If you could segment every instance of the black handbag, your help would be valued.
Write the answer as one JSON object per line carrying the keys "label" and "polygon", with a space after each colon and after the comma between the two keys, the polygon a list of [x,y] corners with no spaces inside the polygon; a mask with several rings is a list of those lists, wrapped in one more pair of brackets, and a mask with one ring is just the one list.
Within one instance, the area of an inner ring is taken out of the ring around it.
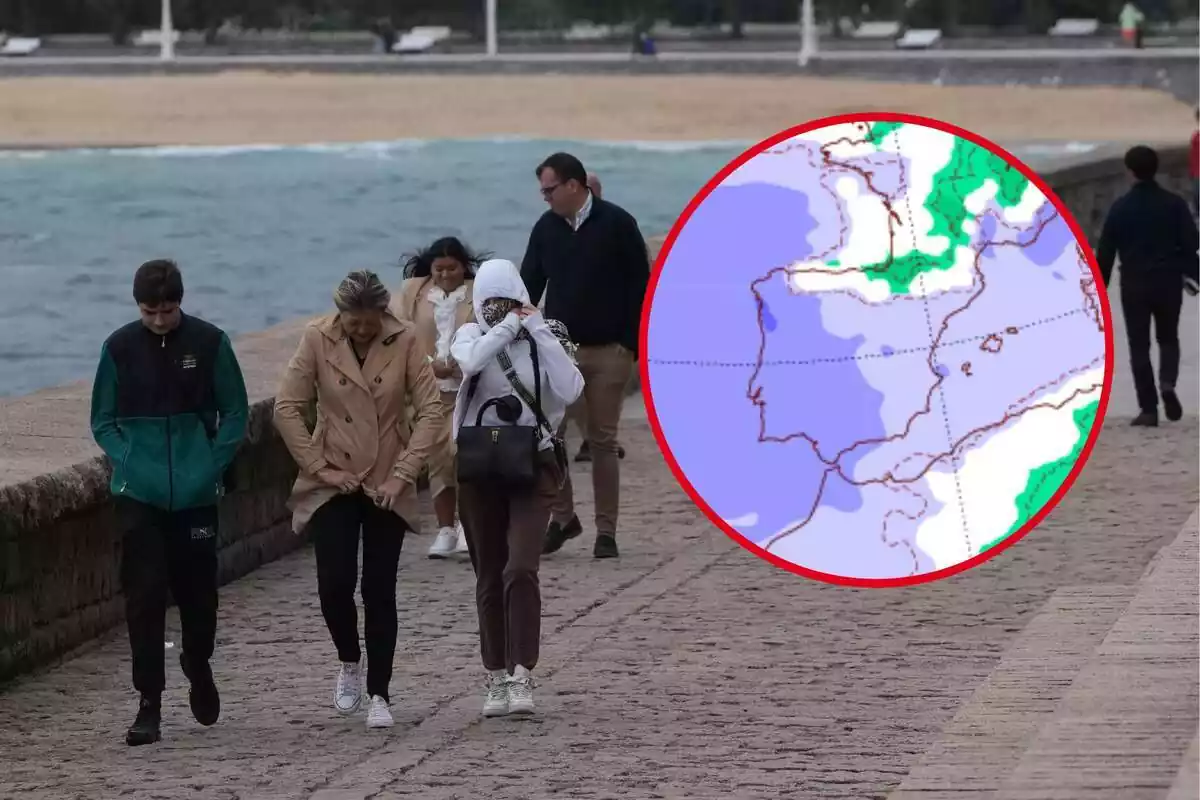
{"label": "black handbag", "polygon": [[[487,426],[482,424],[483,413],[490,407],[502,408],[511,396],[490,399],[479,408],[474,426],[460,425],[457,440],[457,475],[460,483],[494,483],[516,488],[528,488],[536,482],[538,468],[540,429],[544,429],[554,442],[556,458],[565,457],[565,449],[555,435],[541,409],[541,391],[540,368],[536,342],[531,337],[529,341],[535,384],[535,396],[531,396],[519,379],[506,352],[501,351],[496,358],[516,392],[533,411],[538,420],[538,426],[512,425]],[[476,391],[480,375],[476,374],[470,380],[464,411],[470,404]]]}

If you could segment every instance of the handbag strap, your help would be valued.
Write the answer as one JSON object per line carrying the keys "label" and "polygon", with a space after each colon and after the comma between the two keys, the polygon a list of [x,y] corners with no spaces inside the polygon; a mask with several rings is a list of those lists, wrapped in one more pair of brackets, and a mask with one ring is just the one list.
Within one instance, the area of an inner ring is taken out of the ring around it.
{"label": "handbag strap", "polygon": [[[530,345],[532,365],[535,381],[535,397],[531,397],[528,390],[521,381],[505,349],[497,354],[497,359],[511,385],[525,404],[531,408],[541,427],[552,437],[556,434],[541,408],[541,393],[540,364],[537,345],[531,334],[528,339]],[[466,400],[463,405],[462,414],[464,418],[476,391],[482,373],[475,373],[468,383]],[[477,414],[477,425],[481,424],[481,420],[486,404]]]}
{"label": "handbag strap", "polygon": [[536,397],[531,397],[528,390],[521,381],[506,351],[503,350],[496,356],[508,380],[522,400],[528,405],[535,415],[540,427],[544,428],[548,436],[553,437],[556,433],[545,416],[541,406],[541,392],[540,365],[537,345],[531,334],[527,339],[530,347]]}

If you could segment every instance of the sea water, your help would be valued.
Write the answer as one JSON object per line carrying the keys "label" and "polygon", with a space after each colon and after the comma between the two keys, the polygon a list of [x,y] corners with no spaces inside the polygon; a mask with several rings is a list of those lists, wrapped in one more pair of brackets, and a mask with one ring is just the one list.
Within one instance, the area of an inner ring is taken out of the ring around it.
{"label": "sea water", "polygon": [[[545,209],[533,169],[547,155],[561,148],[577,155],[603,179],[604,196],[631,211],[647,237],[666,233],[697,190],[752,142],[589,142],[516,139],[387,142],[340,145],[146,148],[0,152],[0,397],[91,377],[104,336],[136,315],[130,291],[134,269],[147,259],[169,257],[181,264],[186,288],[185,309],[220,326],[234,336],[330,309],[332,291],[348,270],[375,269],[390,286],[399,285],[402,255],[445,235],[458,235],[473,247],[520,263],[532,224]],[[1086,144],[1010,147],[1036,169],[1060,155],[1092,147]]]}

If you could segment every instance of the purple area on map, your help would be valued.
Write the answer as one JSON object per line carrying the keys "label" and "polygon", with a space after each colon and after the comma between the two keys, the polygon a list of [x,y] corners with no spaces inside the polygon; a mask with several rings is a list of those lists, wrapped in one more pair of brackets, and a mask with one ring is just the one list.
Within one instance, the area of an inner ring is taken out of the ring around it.
{"label": "purple area on map", "polygon": [[[951,344],[938,350],[937,357],[971,362],[970,374],[953,370],[941,384],[953,439],[959,439],[974,430],[1001,420],[1021,398],[1060,384],[1069,369],[1085,367],[1103,356],[1103,339],[1086,313],[1074,313],[1080,306],[1064,294],[1053,270],[1034,269],[1026,257],[1028,249],[1011,246],[996,249],[997,257],[979,262],[986,288],[967,310],[951,317],[941,340]],[[1052,241],[1063,241],[1063,232],[1070,236],[1069,226],[1059,217],[1046,224],[1043,235]],[[1063,247],[1057,260],[1047,262],[1064,270],[1078,261],[1074,248]],[[1016,327],[1019,333],[1009,334],[1008,327]],[[994,337],[981,341],[986,334]]]}
{"label": "purple area on map", "polygon": [[931,497],[923,482],[902,489],[876,484],[861,488],[851,486],[835,474],[827,482],[826,491],[836,495],[850,490],[861,500],[853,523],[826,514],[831,505],[824,502],[808,525],[777,543],[771,550],[791,561],[822,572],[866,578],[879,578],[928,572],[936,568],[932,559],[918,547],[916,537],[918,524],[943,509],[943,504]]}
{"label": "purple area on map", "polygon": [[[1004,224],[997,218],[1001,212],[998,206],[992,204],[981,220],[978,236],[979,242],[994,241],[1020,245],[1027,260],[1041,267],[1049,266],[1061,256],[1064,250],[1075,245],[1075,238],[1070,228],[1061,217],[1056,217],[1056,208],[1047,200],[1038,207],[1031,222],[1018,225]],[[1004,256],[1004,251],[1012,248],[992,245],[982,248],[983,257],[988,260]]]}
{"label": "purple area on map", "polygon": [[884,396],[864,379],[856,360],[858,350],[865,337],[842,338],[828,333],[822,320],[820,296],[791,293],[783,274],[777,274],[756,287],[767,306],[777,309],[777,328],[764,338],[763,365],[750,391],[758,393],[758,403],[763,407],[764,433],[767,437],[785,439],[801,432],[814,441],[824,456],[829,457],[859,441],[882,437],[886,433],[878,412]]}
{"label": "purple area on map", "polygon": [[1046,224],[1039,233],[1037,227],[1044,220],[1049,220],[1054,214],[1053,204],[1047,202],[1041,206],[1037,217],[1038,221],[1020,240],[1027,245],[1024,249],[1024,256],[1038,266],[1047,267],[1063,255],[1064,251],[1069,249],[1073,252],[1076,243],[1074,235],[1069,226],[1061,217],[1054,219]]}
{"label": "purple area on map", "polygon": [[[759,442],[759,413],[747,395],[761,336],[751,283],[775,266],[804,258],[811,252],[807,237],[813,226],[805,194],[765,183],[717,187],[699,207],[677,237],[659,279],[651,308],[648,332],[649,375],[652,399],[669,448],[696,491],[723,518],[734,521],[757,513],[757,523],[741,522],[734,526],[746,537],[759,542],[801,518],[814,501],[824,467],[804,442],[783,444]],[[673,361],[718,361],[742,364],[734,367],[705,367],[690,363],[662,363]],[[782,328],[784,312],[775,311]],[[790,401],[804,403],[803,393]]]}

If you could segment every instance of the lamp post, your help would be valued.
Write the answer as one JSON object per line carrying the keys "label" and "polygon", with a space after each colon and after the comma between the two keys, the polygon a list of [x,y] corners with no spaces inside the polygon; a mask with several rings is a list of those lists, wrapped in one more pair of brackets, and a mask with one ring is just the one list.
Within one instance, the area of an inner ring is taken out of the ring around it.
{"label": "lamp post", "polygon": [[174,48],[171,0],[162,0],[161,7],[161,24],[160,59],[164,61],[174,61]]}
{"label": "lamp post", "polygon": [[486,52],[489,57],[495,57],[498,52],[497,29],[497,0],[485,0],[486,45]]}

